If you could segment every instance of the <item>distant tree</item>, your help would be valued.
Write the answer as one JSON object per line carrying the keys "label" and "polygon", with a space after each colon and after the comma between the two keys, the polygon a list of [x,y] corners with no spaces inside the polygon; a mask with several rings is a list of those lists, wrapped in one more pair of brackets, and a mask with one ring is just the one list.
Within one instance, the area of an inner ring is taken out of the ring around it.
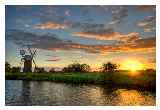
{"label": "distant tree", "polygon": [[144,73],[144,74],[151,75],[151,76],[156,75],[156,70],[152,69],[146,69]]}
{"label": "distant tree", "polygon": [[48,71],[51,73],[55,73],[55,68],[52,68]]}
{"label": "distant tree", "polygon": [[103,72],[113,72],[118,68],[117,64],[114,64],[110,62],[106,63],[104,63],[102,69],[103,67]]}
{"label": "distant tree", "polygon": [[153,69],[147,69],[144,71],[149,72],[155,72],[155,70]]}
{"label": "distant tree", "polygon": [[84,72],[89,72],[90,70],[90,66],[86,64],[81,64],[81,71]]}
{"label": "distant tree", "polygon": [[5,62],[5,72],[11,72],[11,65],[7,62]]}
{"label": "distant tree", "polygon": [[73,70],[73,72],[81,72],[81,65],[78,63],[73,63],[75,64],[71,64],[71,70]]}
{"label": "distant tree", "polygon": [[41,67],[36,67],[34,71],[34,72],[39,73],[45,73],[46,72],[44,68],[43,67],[39,68]]}
{"label": "distant tree", "polygon": [[11,73],[16,73],[20,72],[20,67],[12,67],[11,69]]}
{"label": "distant tree", "polygon": [[66,67],[65,66],[62,70],[62,72],[68,72],[68,68]]}
{"label": "distant tree", "polygon": [[69,65],[67,66],[69,67],[64,67],[62,71],[65,72],[88,72],[90,70],[90,66],[86,64],[74,63]]}

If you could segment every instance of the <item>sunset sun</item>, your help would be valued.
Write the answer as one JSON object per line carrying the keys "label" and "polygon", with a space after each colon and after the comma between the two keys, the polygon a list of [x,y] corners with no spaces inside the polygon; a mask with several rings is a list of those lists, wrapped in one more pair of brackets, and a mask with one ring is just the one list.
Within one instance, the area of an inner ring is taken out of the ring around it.
{"label": "sunset sun", "polygon": [[122,66],[124,69],[132,71],[141,70],[144,68],[142,63],[140,61],[136,60],[126,60],[123,64]]}

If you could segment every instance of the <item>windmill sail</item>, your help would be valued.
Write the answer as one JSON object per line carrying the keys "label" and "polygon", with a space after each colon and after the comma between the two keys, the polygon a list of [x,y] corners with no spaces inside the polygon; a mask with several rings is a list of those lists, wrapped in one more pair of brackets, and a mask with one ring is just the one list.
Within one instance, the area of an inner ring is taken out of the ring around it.
{"label": "windmill sail", "polygon": [[23,72],[32,72],[32,61],[33,63],[35,68],[37,68],[34,58],[36,54],[36,50],[33,50],[33,52],[29,46],[26,47],[28,47],[28,51],[29,55],[28,53],[27,55],[25,50],[20,50],[20,55],[22,56],[21,61],[22,62],[24,63]]}

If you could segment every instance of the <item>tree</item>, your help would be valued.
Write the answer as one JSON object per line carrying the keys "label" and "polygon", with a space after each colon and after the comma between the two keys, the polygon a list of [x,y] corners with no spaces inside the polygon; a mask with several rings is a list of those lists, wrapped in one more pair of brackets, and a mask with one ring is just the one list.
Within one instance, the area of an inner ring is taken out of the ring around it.
{"label": "tree", "polygon": [[16,73],[20,72],[20,67],[12,67],[11,69],[11,73]]}
{"label": "tree", "polygon": [[90,70],[90,66],[86,64],[81,64],[81,71],[84,72],[89,72]]}
{"label": "tree", "polygon": [[55,68],[52,68],[48,71],[51,73],[55,73]]}
{"label": "tree", "polygon": [[68,66],[63,68],[63,72],[88,72],[90,70],[90,66],[86,64],[75,63],[68,65]]}
{"label": "tree", "polygon": [[11,72],[11,65],[7,62],[5,62],[5,72]]}
{"label": "tree", "polygon": [[118,68],[117,64],[114,64],[110,62],[103,64],[103,72],[113,72]]}
{"label": "tree", "polygon": [[36,67],[34,71],[34,72],[39,73],[45,73],[46,72],[44,68],[42,67],[43,68]]}
{"label": "tree", "polygon": [[68,68],[66,67],[65,66],[62,70],[62,72],[68,72]]}

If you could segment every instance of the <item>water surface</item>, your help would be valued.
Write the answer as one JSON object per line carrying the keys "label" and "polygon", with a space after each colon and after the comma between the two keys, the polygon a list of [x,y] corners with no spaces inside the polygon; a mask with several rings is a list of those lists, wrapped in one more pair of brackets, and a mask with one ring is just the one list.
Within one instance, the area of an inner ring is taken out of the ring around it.
{"label": "water surface", "polygon": [[95,85],[77,85],[61,83],[57,83],[45,81],[31,81],[11,80],[6,80],[5,97],[6,105],[41,105],[45,106],[56,105],[67,105],[72,106],[72,105],[76,106],[83,105],[83,106],[88,105],[96,106],[97,105],[107,105],[111,106],[120,105],[155,105],[155,93],[147,92],[148,91],[129,90],[127,89],[103,86]]}

